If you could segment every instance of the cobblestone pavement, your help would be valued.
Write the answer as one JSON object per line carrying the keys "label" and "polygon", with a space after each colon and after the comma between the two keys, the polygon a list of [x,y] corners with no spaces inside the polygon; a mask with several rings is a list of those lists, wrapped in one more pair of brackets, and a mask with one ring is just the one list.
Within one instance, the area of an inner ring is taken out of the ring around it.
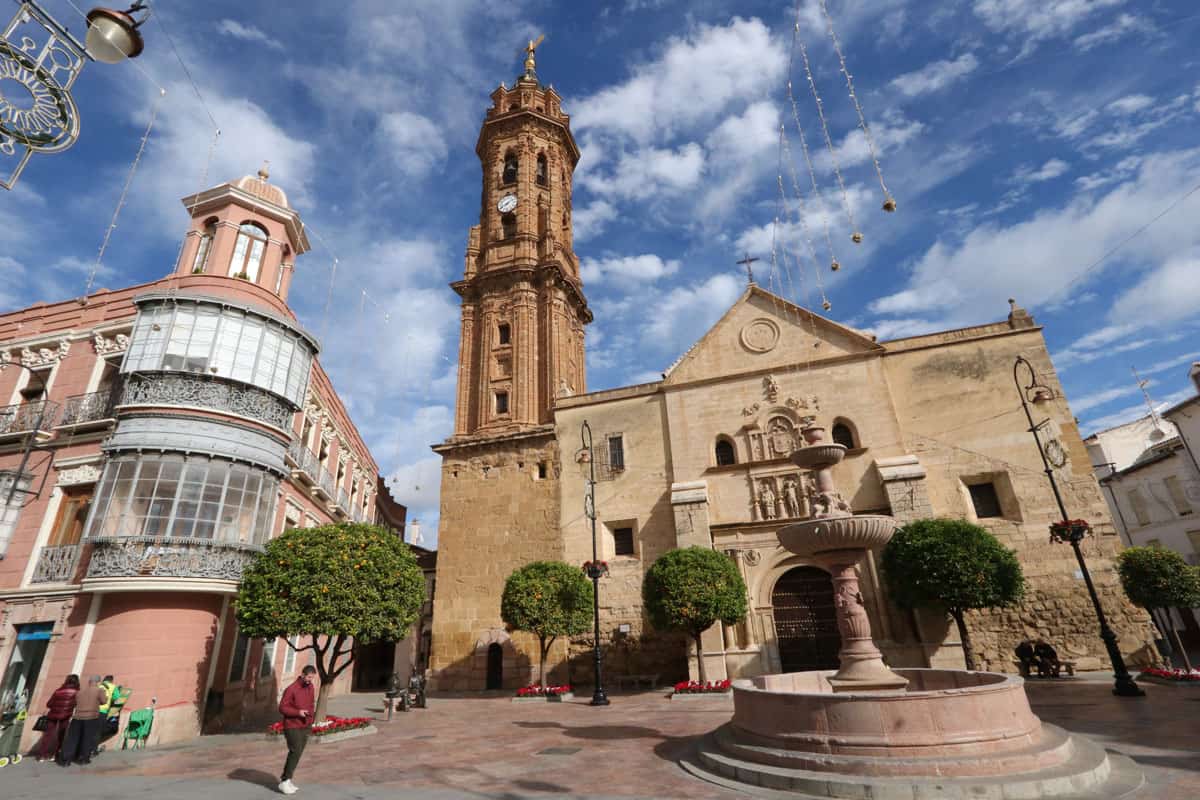
{"label": "cobblestone pavement", "polygon": [[[591,708],[583,697],[573,703],[511,703],[508,697],[432,698],[428,709],[396,715],[391,722],[378,721],[379,734],[342,742],[309,745],[296,777],[304,798],[420,798],[495,798],[501,800],[554,797],[723,799],[744,797],[691,778],[678,767],[677,760],[688,751],[692,737],[716,728],[731,715],[731,703],[716,698],[668,702],[660,693],[618,694],[609,708]],[[244,800],[272,797],[284,754],[283,743],[256,734],[205,737],[183,746],[103,753],[90,767],[64,769],[31,761],[0,771],[0,796],[8,800],[63,798],[130,800]],[[1035,710],[1044,720],[1093,736],[1107,747],[1126,753],[1146,768],[1148,783],[1137,800],[1195,800],[1200,797],[1200,687],[1147,686],[1148,698],[1114,698],[1103,675],[1073,680],[1028,684]],[[378,696],[354,695],[333,700],[332,714],[381,716]]]}

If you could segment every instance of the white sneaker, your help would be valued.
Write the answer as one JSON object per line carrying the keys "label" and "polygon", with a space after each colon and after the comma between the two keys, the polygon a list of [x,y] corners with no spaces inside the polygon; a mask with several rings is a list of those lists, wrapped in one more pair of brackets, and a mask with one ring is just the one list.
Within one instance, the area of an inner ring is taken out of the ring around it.
{"label": "white sneaker", "polygon": [[291,780],[285,780],[278,785],[278,789],[282,794],[289,795],[294,794],[298,791],[298,787],[293,784]]}

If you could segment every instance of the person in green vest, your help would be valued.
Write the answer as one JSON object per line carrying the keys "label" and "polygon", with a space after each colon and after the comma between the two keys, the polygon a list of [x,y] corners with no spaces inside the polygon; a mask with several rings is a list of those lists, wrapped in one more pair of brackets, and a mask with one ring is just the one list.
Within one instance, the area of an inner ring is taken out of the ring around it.
{"label": "person in green vest", "polygon": [[105,698],[99,709],[100,714],[102,719],[106,718],[110,709],[114,693],[116,686],[113,675],[106,675],[98,685],[105,693]]}
{"label": "person in green vest", "polygon": [[[99,723],[96,737],[93,740],[92,756],[98,755],[101,743],[112,736],[116,731],[112,727],[109,721],[114,705],[114,701],[119,695],[120,688],[115,683],[113,675],[109,674],[104,676],[98,686],[104,693],[104,699],[99,708]],[[119,706],[115,709],[118,716],[120,712]]]}

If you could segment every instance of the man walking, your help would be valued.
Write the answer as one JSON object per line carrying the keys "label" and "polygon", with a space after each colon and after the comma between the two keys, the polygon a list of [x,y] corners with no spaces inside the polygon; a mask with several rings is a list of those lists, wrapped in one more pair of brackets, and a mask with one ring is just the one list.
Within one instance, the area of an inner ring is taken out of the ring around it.
{"label": "man walking", "polygon": [[279,791],[284,794],[293,794],[299,789],[291,780],[307,742],[311,727],[314,722],[315,704],[315,688],[313,683],[317,670],[313,665],[306,665],[295,681],[286,688],[280,700],[279,710],[283,718],[283,733],[287,744],[288,754],[281,777]]}
{"label": "man walking", "polygon": [[59,765],[68,766],[73,763],[85,765],[90,762],[100,723],[100,706],[107,702],[107,692],[97,684],[101,681],[98,675],[88,679],[86,688],[80,690],[77,695],[74,716],[71,722],[59,756]]}

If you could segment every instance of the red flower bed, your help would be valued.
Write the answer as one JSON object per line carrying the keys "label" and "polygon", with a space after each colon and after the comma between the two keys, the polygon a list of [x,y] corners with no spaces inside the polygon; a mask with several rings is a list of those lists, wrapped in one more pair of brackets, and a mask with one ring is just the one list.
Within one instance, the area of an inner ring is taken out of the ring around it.
{"label": "red flower bed", "polygon": [[517,697],[546,697],[563,695],[571,692],[570,685],[548,686],[544,689],[539,685],[531,685],[517,690]]}
{"label": "red flower bed", "polygon": [[1157,678],[1187,682],[1200,682],[1200,670],[1194,669],[1190,671],[1181,668],[1171,669],[1147,668],[1140,671],[1143,675],[1152,676]]}
{"label": "red flower bed", "polygon": [[702,683],[698,681],[688,681],[680,682],[674,685],[674,692],[684,694],[711,693],[720,693],[729,691],[731,686],[731,681],[727,679],[719,681],[709,681]]}
{"label": "red flower bed", "polygon": [[[321,736],[344,731],[368,727],[371,723],[371,718],[358,717],[344,718],[332,716],[328,716],[322,722],[314,724],[310,729],[311,736]],[[268,728],[268,733],[275,735],[283,733],[283,722],[272,723]]]}

